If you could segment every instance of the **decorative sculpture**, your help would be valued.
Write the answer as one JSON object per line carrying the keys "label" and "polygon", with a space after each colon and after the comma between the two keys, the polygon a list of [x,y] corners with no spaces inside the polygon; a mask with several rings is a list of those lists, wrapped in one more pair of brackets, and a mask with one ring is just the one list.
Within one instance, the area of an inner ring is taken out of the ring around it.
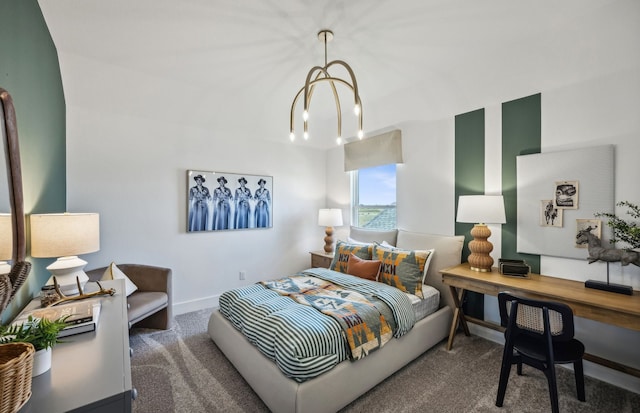
{"label": "decorative sculpture", "polygon": [[588,260],[590,264],[597,261],[612,262],[621,262],[621,265],[625,266],[631,264],[638,266],[640,266],[640,254],[639,252],[627,249],[611,249],[602,247],[600,239],[590,232],[592,228],[586,228],[586,229],[579,231],[576,237],[576,244],[583,244],[587,243],[589,255]]}
{"label": "decorative sculpture", "polygon": [[74,301],[80,300],[97,296],[102,295],[108,295],[113,296],[116,292],[114,288],[106,289],[103,288],[99,281],[96,282],[100,290],[94,292],[88,293],[84,293],[79,279],[77,276],[76,280],[79,293],[78,295],[70,296],[65,296],[61,290],[59,285],[55,276],[53,278],[54,286],[55,290],[60,298],[47,306],[47,307],[51,307],[65,302]]}

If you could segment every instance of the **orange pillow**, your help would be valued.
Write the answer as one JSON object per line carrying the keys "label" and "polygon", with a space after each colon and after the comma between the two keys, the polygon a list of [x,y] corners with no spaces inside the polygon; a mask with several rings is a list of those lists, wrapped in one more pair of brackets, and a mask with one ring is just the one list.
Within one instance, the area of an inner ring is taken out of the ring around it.
{"label": "orange pillow", "polygon": [[348,258],[347,269],[347,274],[353,275],[362,278],[370,280],[376,281],[380,269],[381,261],[379,260],[365,260],[360,258],[352,253]]}

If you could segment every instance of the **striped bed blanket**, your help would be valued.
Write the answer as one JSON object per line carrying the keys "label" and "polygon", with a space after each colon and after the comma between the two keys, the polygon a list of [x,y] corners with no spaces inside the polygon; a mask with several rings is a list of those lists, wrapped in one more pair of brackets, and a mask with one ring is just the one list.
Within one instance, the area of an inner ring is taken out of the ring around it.
{"label": "striped bed blanket", "polygon": [[383,284],[320,268],[315,268],[282,279],[264,282],[227,291],[220,296],[220,312],[239,330],[267,357],[274,361],[286,376],[300,382],[313,378],[329,370],[345,359],[358,360],[385,344],[392,336],[399,337],[409,332],[415,322],[410,300],[399,290]]}

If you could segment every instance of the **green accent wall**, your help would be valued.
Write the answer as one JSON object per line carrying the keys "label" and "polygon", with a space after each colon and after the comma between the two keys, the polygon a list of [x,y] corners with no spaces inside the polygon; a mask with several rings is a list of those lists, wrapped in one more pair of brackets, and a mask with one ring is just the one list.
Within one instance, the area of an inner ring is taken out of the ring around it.
{"label": "green accent wall", "polygon": [[[25,204],[25,213],[65,212],[66,208],[66,108],[57,52],[37,0],[0,0],[0,85],[11,94],[15,105],[20,146]],[[2,314],[2,322],[9,320],[38,292],[49,276],[46,266],[53,260],[27,258],[33,265],[28,279],[12,303]],[[8,198],[8,194],[0,194],[0,198]]]}
{"label": "green accent wall", "polygon": [[[455,116],[455,210],[457,211],[459,195],[480,195],[485,193],[485,113],[484,108]],[[464,312],[481,320],[484,316],[484,295],[468,291],[464,305]],[[455,235],[465,235],[465,242],[462,255],[462,262],[466,262],[469,256],[468,243],[472,239],[470,232],[474,224],[455,222]]]}
{"label": "green accent wall", "polygon": [[524,259],[531,267],[532,272],[540,273],[540,255],[517,253],[517,181],[516,156],[541,152],[541,94],[530,96],[508,102],[502,103],[502,193],[505,201],[506,223],[502,227],[502,242],[501,247],[502,257],[513,259]]}

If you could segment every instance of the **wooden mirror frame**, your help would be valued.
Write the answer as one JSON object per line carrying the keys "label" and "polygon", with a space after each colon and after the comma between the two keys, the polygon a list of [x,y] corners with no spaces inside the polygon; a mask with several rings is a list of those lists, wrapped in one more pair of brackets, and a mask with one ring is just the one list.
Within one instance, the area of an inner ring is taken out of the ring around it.
{"label": "wooden mirror frame", "polygon": [[12,260],[12,268],[9,274],[0,275],[0,313],[6,308],[28,276],[32,264],[25,261],[26,251],[26,239],[21,166],[15,110],[11,96],[5,89],[0,88],[0,115],[3,119],[4,126],[1,131],[5,151],[9,194],[11,208],[13,245]]}

